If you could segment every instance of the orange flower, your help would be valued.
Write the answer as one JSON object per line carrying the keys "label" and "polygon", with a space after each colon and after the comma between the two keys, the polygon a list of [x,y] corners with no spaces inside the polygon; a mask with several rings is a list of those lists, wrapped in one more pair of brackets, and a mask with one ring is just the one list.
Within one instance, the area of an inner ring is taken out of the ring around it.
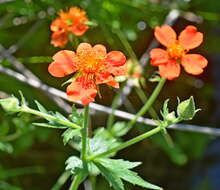
{"label": "orange flower", "polygon": [[98,89],[98,85],[105,83],[116,88],[119,88],[119,84],[114,80],[114,76],[121,76],[125,75],[125,68],[122,66],[126,63],[126,58],[122,52],[118,51],[112,51],[107,54],[105,46],[98,44],[93,47],[87,43],[80,43],[75,53],[74,51],[64,50],[57,52],[53,57],[54,62],[49,65],[48,70],[50,74],[56,77],[63,77],[70,74],[76,72],[75,76],[72,78],[72,82],[67,88],[67,92],[68,98],[72,101],[81,101],[85,105],[89,104],[89,103],[94,101],[95,96],[97,95]]}
{"label": "orange flower", "polygon": [[88,22],[88,18],[86,16],[86,12],[77,7],[72,7],[66,12],[62,11],[59,13],[59,17],[53,21],[50,28],[53,33],[51,42],[55,47],[59,46],[60,47],[64,47],[68,40],[68,34],[73,34],[76,36],[80,36],[84,34],[88,29],[89,28],[86,23]]}
{"label": "orange flower", "polygon": [[150,55],[151,60],[151,64],[159,67],[159,70],[161,77],[171,80],[179,76],[180,72],[180,63],[188,74],[198,75],[202,73],[204,68],[207,66],[208,62],[205,57],[198,54],[187,54],[188,51],[197,47],[202,43],[203,39],[203,34],[200,32],[198,32],[196,27],[190,25],[185,28],[179,35],[177,41],[177,36],[174,30],[168,25],[163,25],[165,26],[155,28],[155,36],[158,41],[167,48],[166,50],[159,48],[155,48],[151,50]]}

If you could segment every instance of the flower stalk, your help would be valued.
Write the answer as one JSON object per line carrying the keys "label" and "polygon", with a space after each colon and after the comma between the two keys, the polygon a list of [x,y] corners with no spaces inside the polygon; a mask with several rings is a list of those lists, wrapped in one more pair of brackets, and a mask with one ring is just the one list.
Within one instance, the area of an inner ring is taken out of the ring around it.
{"label": "flower stalk", "polygon": [[158,96],[166,81],[166,79],[165,78],[161,78],[160,82],[158,84],[151,95],[148,100],[145,104],[139,111],[135,116],[134,119],[131,120],[128,124],[128,128],[130,128],[136,123],[138,118],[145,114],[151,107],[154,102]]}
{"label": "flower stalk", "polygon": [[84,109],[84,116],[83,127],[81,131],[82,139],[82,151],[81,155],[82,161],[85,161],[87,156],[87,147],[88,131],[88,127],[89,111],[89,106],[85,106]]}
{"label": "flower stalk", "polygon": [[88,160],[93,160],[98,158],[107,156],[114,152],[116,152],[123,149],[128,147],[149,137],[159,132],[165,128],[163,127],[159,126],[145,133],[123,143],[105,152],[95,155],[88,157],[87,161]]}

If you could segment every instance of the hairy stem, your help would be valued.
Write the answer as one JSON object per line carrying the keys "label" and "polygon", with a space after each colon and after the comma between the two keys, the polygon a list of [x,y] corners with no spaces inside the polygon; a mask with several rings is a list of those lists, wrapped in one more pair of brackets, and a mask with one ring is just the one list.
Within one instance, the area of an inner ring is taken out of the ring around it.
{"label": "hairy stem", "polygon": [[105,152],[89,157],[88,158],[87,160],[94,160],[94,159],[110,155],[111,153],[116,152],[132,145],[145,139],[146,138],[147,138],[159,132],[164,129],[160,126],[157,127],[147,132],[132,139],[117,146]]}
{"label": "hairy stem", "polygon": [[87,147],[88,131],[88,126],[89,110],[89,106],[85,106],[84,109],[84,116],[83,127],[81,131],[82,137],[82,151],[81,155],[82,161],[85,161],[86,160],[87,152]]}

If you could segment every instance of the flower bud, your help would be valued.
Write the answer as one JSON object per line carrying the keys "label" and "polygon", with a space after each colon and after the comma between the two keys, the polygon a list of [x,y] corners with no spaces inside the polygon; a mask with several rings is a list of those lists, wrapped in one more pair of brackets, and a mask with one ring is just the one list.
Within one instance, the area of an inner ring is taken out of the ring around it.
{"label": "flower bud", "polygon": [[191,96],[190,98],[180,103],[177,108],[177,113],[180,119],[185,120],[191,120],[194,116],[198,110],[195,109],[195,105],[193,97]]}
{"label": "flower bud", "polygon": [[165,116],[165,120],[171,122],[175,120],[176,119],[175,112],[174,111],[170,113]]}
{"label": "flower bud", "polygon": [[21,108],[19,105],[19,100],[17,98],[13,97],[9,97],[9,98],[2,99],[0,100],[0,104],[5,111],[12,112],[19,112]]}

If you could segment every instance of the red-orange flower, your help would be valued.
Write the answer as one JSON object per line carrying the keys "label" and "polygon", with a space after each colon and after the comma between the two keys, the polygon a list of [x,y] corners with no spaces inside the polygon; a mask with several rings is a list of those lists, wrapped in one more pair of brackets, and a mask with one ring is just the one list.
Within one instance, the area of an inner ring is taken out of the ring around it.
{"label": "red-orange flower", "polygon": [[59,14],[58,18],[55,19],[52,23],[50,28],[53,33],[52,34],[52,38],[51,42],[55,47],[59,46],[60,47],[64,47],[68,40],[68,34],[73,34],[76,36],[80,36],[84,34],[89,28],[87,25],[88,19],[86,16],[86,12],[83,10],[77,7],[71,7],[67,12],[61,11]]}
{"label": "red-orange flower", "polygon": [[177,40],[177,35],[175,31],[168,25],[163,25],[165,26],[155,28],[155,36],[158,41],[167,48],[166,50],[159,48],[155,48],[151,50],[150,55],[151,60],[151,64],[159,67],[159,72],[162,77],[171,80],[179,76],[180,72],[180,63],[184,67],[185,71],[190,74],[197,75],[202,73],[204,68],[207,66],[208,62],[205,57],[198,54],[187,54],[188,51],[197,47],[202,43],[203,39],[203,34],[200,32],[198,32],[196,27],[190,25],[185,28],[180,34]]}
{"label": "red-orange flower", "polygon": [[105,46],[98,44],[93,47],[87,43],[82,43],[77,47],[76,53],[72,51],[68,50],[64,50],[60,51],[53,56],[54,61],[49,65],[48,70],[50,74],[56,77],[63,77],[67,75],[71,74],[75,72],[75,76],[72,78],[72,82],[67,88],[67,92],[68,98],[72,101],[81,101],[85,105],[89,104],[89,103],[94,101],[95,96],[97,95],[98,89],[97,85],[105,83],[115,88],[119,88],[119,84],[114,80],[114,76],[121,76],[125,75],[125,68],[122,66],[126,63],[126,58],[122,52],[118,51],[112,51],[107,54]]}

